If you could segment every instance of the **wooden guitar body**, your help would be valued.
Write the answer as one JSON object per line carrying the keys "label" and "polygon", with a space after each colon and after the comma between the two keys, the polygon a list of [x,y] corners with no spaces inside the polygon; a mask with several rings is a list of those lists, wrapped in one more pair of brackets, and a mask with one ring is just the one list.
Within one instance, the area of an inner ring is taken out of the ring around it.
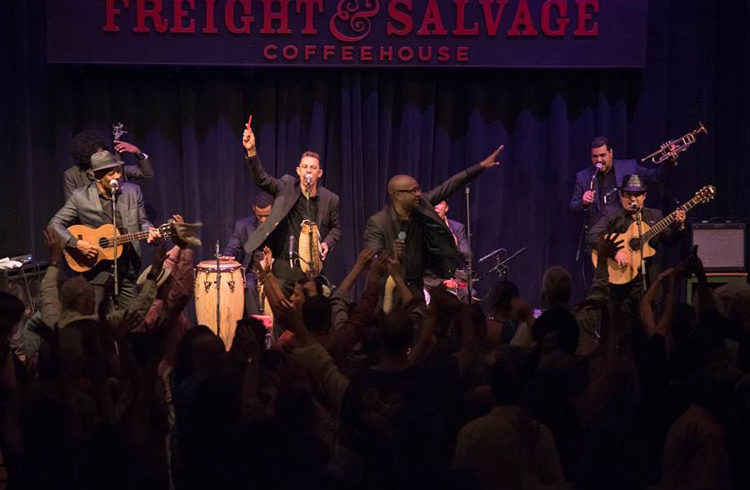
{"label": "wooden guitar body", "polygon": [[[105,224],[95,229],[84,225],[72,225],[66,229],[77,239],[86,241],[98,247],[98,255],[89,259],[76,249],[66,248],[64,252],[65,258],[71,269],[77,272],[85,272],[90,270],[101,261],[106,260],[111,261],[115,259],[114,237],[117,237],[117,258],[121,257],[125,244],[148,238],[149,231],[139,231],[123,235],[110,224]],[[168,222],[157,228],[163,237],[171,235],[173,231],[172,223]]]}
{"label": "wooden guitar body", "polygon": [[[98,255],[89,259],[76,249],[72,249],[66,248],[64,252],[65,258],[71,269],[77,272],[87,272],[103,260],[115,260],[115,251],[112,241],[112,237],[120,235],[119,231],[115,229],[112,224],[105,224],[95,229],[84,225],[72,225],[67,230],[77,239],[86,241],[99,247]],[[124,245],[118,245],[117,250],[117,258],[121,256]]]}
{"label": "wooden guitar body", "polygon": [[[640,227],[640,234],[638,222],[633,222],[624,233],[617,235],[616,240],[623,240],[623,250],[627,256],[628,265],[621,266],[612,258],[607,258],[607,264],[609,272],[609,282],[618,285],[629,283],[638,275],[641,259],[649,258],[655,255],[656,250],[650,246],[648,242],[644,243],[641,251],[641,249],[639,237],[651,228],[646,222],[641,222]],[[592,258],[595,268],[597,264],[597,253],[594,249],[592,253]]]}

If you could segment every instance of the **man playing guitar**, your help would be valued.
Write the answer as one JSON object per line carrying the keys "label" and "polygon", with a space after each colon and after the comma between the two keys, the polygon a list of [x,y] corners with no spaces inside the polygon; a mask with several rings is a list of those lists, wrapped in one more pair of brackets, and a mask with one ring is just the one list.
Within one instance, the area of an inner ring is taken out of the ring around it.
{"label": "man playing guitar", "polygon": [[[51,219],[48,226],[53,228],[64,240],[66,248],[76,251],[86,257],[96,257],[99,252],[98,243],[90,243],[71,234],[68,230],[69,225],[80,224],[95,228],[108,223],[112,223],[112,197],[116,194],[116,210],[117,226],[121,232],[130,233],[141,231],[148,232],[148,242],[150,243],[161,236],[160,232],[153,226],[146,216],[143,199],[140,188],[136,184],[122,183],[122,163],[110,152],[105,150],[95,153],[91,158],[91,167],[89,171],[93,180],[88,186],[77,189],[58,212]],[[119,295],[119,306],[125,306],[138,294],[136,281],[140,267],[140,246],[138,242],[125,244],[122,256],[118,259]],[[103,262],[84,275],[96,287],[97,303],[103,298],[104,288],[110,277],[111,263]]]}
{"label": "man playing guitar", "polygon": [[[635,223],[641,222],[644,233],[663,218],[662,212],[654,208],[648,208],[644,206],[647,188],[642,176],[634,174],[623,175],[622,184],[618,189],[620,205],[619,209],[605,209],[601,217],[592,227],[586,239],[588,246],[593,248],[597,241],[607,233],[624,233]],[[624,268],[634,265],[640,272],[636,278],[619,288],[625,297],[634,292],[633,300],[638,301],[643,293],[643,280],[642,276],[645,265],[646,278],[653,279],[658,275],[658,265],[656,260],[646,258],[644,265],[638,264],[630,264],[631,257],[626,247],[622,247],[613,258],[618,266]],[[685,229],[686,212],[682,209],[678,209],[674,214],[675,219],[673,225],[660,234],[656,236],[648,243],[657,251],[662,243],[674,243],[678,238],[677,233]],[[615,295],[618,291],[612,290]]]}

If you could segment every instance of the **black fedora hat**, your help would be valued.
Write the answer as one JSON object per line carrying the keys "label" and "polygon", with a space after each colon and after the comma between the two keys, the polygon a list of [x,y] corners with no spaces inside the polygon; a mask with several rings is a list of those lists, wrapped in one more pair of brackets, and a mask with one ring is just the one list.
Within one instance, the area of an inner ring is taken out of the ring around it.
{"label": "black fedora hat", "polygon": [[647,187],[645,182],[640,175],[634,174],[627,174],[623,176],[621,185],[619,190],[623,192],[647,192]]}
{"label": "black fedora hat", "polygon": [[101,170],[122,166],[122,161],[110,152],[106,150],[102,150],[95,153],[91,156],[91,169],[93,172],[97,172]]}

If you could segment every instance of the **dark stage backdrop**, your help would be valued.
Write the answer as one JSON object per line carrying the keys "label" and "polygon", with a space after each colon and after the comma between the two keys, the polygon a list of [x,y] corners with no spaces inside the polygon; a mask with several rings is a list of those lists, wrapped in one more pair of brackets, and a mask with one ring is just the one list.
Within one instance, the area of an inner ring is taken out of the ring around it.
{"label": "dark stage backdrop", "polygon": [[[0,92],[1,257],[30,251],[44,259],[42,231],[49,218],[63,204],[62,171],[70,165],[70,136],[87,127],[108,130],[113,121],[125,122],[129,138],[152,156],[157,177],[141,185],[156,224],[176,213],[204,222],[202,257],[209,257],[216,239],[227,240],[235,219],[248,213],[255,189],[241,159],[240,132],[251,111],[259,149],[267,169],[277,175],[293,171],[300,152],[311,147],[323,156],[325,186],[341,196],[342,241],[329,260],[329,277],[338,282],[361,248],[365,219],[385,204],[387,179],[396,172],[413,174],[427,188],[484,157],[501,143],[506,145],[501,167],[484,173],[472,186],[473,246],[478,257],[500,246],[512,251],[525,245],[529,249],[512,264],[511,276],[536,304],[541,275],[548,266],[559,263],[572,270],[580,219],[567,211],[576,172],[589,164],[589,141],[598,134],[611,136],[617,157],[635,158],[651,152],[667,138],[681,136],[703,119],[711,131],[683,156],[660,202],[671,209],[674,199],[686,200],[703,184],[714,183],[719,190],[715,203],[696,210],[691,217],[747,216],[750,166],[745,152],[750,145],[750,28],[750,7],[739,1],[650,1],[647,68],[640,70],[401,70],[164,68],[50,65],[46,63],[43,1],[7,2],[1,21],[3,82]],[[450,216],[464,222],[464,191],[452,198]]]}

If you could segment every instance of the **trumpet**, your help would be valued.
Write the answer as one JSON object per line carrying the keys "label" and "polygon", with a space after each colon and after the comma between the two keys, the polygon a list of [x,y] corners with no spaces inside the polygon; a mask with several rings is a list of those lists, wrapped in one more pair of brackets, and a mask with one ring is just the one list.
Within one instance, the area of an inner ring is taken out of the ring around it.
{"label": "trumpet", "polygon": [[641,163],[650,159],[653,163],[658,164],[666,160],[676,162],[680,154],[688,149],[692,144],[696,142],[696,136],[701,133],[708,134],[706,127],[699,121],[696,129],[679,138],[665,142],[658,150],[647,156],[642,158]]}

